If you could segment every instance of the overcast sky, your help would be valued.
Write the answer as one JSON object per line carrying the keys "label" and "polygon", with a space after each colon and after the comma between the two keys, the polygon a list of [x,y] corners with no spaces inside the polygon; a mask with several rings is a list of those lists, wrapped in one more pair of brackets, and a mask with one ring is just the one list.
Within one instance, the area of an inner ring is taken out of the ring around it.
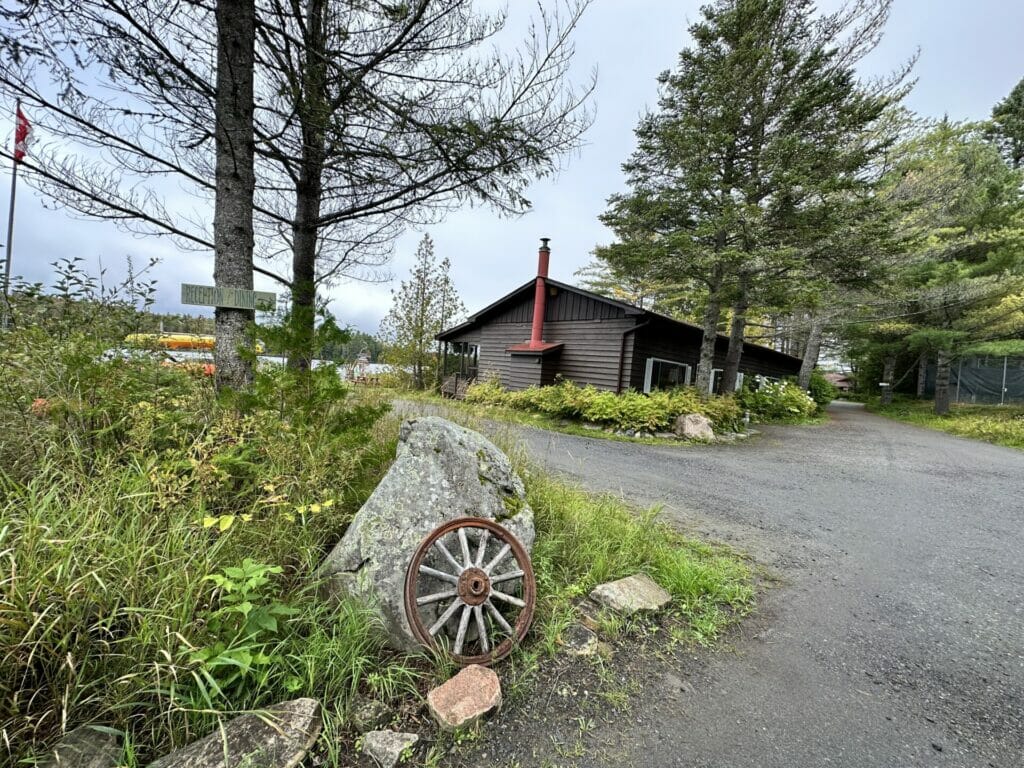
{"label": "overcast sky", "polygon": [[[641,114],[657,105],[656,75],[674,66],[678,52],[690,42],[686,27],[698,16],[699,0],[594,0],[576,33],[575,80],[582,83],[595,67],[598,75],[595,97],[596,119],[579,154],[566,159],[560,175],[534,184],[527,194],[533,209],[519,218],[504,219],[481,207],[454,212],[442,223],[428,228],[439,254],[452,259],[454,281],[469,311],[475,311],[534,276],[539,236],[552,237],[551,277],[574,283],[574,272],[587,262],[594,246],[611,238],[596,218],[604,209],[608,196],[625,188],[620,166],[634,148],[633,130]],[[1024,0],[897,0],[884,41],[865,64],[865,74],[879,74],[893,70],[920,48],[915,75],[918,82],[905,104],[920,115],[958,120],[983,119],[1024,75]],[[18,193],[13,274],[49,284],[53,273],[49,263],[63,257],[82,256],[96,269],[100,261],[111,275],[122,274],[127,255],[140,263],[159,256],[157,310],[199,312],[179,305],[180,282],[212,284],[213,254],[179,251],[169,239],[127,235],[109,223],[84,221],[49,207],[24,183]],[[406,276],[421,232],[409,232],[399,240],[392,265],[393,284],[344,284],[331,290],[330,307],[340,323],[375,333],[390,304],[390,289]],[[257,276],[257,289],[277,290],[275,286]],[[10,189],[9,171],[3,189]],[[512,0],[517,12],[522,0]]]}

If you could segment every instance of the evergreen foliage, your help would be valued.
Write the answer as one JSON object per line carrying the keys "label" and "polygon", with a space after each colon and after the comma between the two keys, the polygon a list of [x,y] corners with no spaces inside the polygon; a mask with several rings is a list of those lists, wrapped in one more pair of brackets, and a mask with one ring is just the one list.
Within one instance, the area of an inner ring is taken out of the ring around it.
{"label": "evergreen foliage", "polygon": [[819,275],[851,280],[866,271],[867,253],[848,252],[839,260],[829,247],[875,214],[872,167],[893,139],[880,122],[886,110],[902,97],[903,70],[884,83],[861,84],[853,68],[876,44],[889,11],[890,0],[861,3],[833,14],[816,15],[811,0],[720,0],[702,9],[703,18],[689,29],[695,44],[681,53],[676,69],[660,76],[661,95],[658,112],[644,116],[636,130],[638,147],[624,167],[631,191],[613,196],[601,220],[614,231],[618,242],[597,250],[598,259],[626,274],[653,276],[672,286],[695,282],[704,290],[704,341],[696,376],[696,387],[705,389],[710,379],[714,341],[725,306],[732,306],[732,330],[726,379],[735,380],[749,305],[769,286],[790,275],[805,283]]}
{"label": "evergreen foliage", "polygon": [[437,262],[432,239],[425,234],[417,249],[415,261],[408,280],[402,281],[398,290],[393,292],[393,306],[381,324],[381,336],[385,345],[384,357],[387,362],[409,372],[414,387],[422,390],[433,382],[439,366],[440,346],[434,337],[466,312],[465,308],[458,296],[450,276],[450,262],[446,257]]}

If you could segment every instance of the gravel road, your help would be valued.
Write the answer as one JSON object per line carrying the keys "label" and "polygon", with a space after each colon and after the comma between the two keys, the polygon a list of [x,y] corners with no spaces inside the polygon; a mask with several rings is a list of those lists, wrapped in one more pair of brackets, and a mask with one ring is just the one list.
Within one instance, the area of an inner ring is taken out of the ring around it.
{"label": "gravel road", "polygon": [[717,654],[677,701],[659,701],[621,737],[620,748],[631,764],[721,768],[835,766],[1024,766],[1024,453],[896,423],[867,413],[856,405],[835,403],[828,425],[769,429],[749,443],[703,447],[656,447],[524,430],[520,439],[538,462],[593,489],[612,491],[639,505],[663,504],[665,517],[679,526],[746,550],[779,580],[730,652]]}

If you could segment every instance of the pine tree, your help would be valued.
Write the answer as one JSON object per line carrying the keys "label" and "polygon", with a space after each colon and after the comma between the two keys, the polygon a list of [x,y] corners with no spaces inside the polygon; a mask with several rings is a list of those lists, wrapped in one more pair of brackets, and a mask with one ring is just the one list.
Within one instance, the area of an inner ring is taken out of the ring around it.
{"label": "pine tree", "polygon": [[451,266],[448,258],[436,261],[433,240],[425,234],[418,247],[409,280],[401,282],[399,289],[393,293],[393,306],[381,325],[381,335],[385,342],[385,360],[410,372],[413,386],[423,390],[433,379],[438,361],[435,336],[465,313],[465,308],[456,291],[450,275]]}
{"label": "pine tree", "polygon": [[1012,167],[1019,170],[1024,162],[1024,78],[1013,89],[1009,95],[995,106],[992,111],[993,131]]}
{"label": "pine tree", "polygon": [[660,77],[659,111],[643,117],[636,131],[638,147],[624,168],[632,191],[612,197],[602,221],[614,231],[619,241],[597,253],[610,264],[621,264],[635,273],[638,262],[648,265],[664,282],[680,284],[698,280],[707,294],[703,318],[704,335],[695,384],[704,390],[709,386],[716,336],[726,308],[731,307],[730,349],[723,387],[729,388],[736,378],[748,312],[763,284],[771,284],[813,264],[856,272],[859,264],[836,264],[817,246],[855,217],[863,216],[872,180],[869,168],[890,140],[883,133],[871,132],[887,108],[901,97],[904,69],[884,83],[860,84],[853,66],[877,44],[892,0],[870,0],[832,14],[817,16],[811,0],[720,0],[702,9],[703,19],[689,28],[695,44],[681,53],[677,69]]}
{"label": "pine tree", "polygon": [[879,192],[886,201],[904,211],[901,226],[912,246],[888,280],[888,291],[865,306],[866,315],[851,330],[861,356],[881,359],[883,381],[893,385],[906,377],[893,378],[897,359],[911,360],[911,366],[936,361],[935,413],[943,414],[949,410],[950,364],[956,357],[983,343],[1021,337],[1024,328],[1024,173],[1009,166],[979,125],[942,123],[903,143],[894,154],[896,161]]}

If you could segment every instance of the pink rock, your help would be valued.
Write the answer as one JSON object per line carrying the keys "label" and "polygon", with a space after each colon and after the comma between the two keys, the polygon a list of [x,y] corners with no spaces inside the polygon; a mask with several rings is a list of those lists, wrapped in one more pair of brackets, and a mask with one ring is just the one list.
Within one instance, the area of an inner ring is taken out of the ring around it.
{"label": "pink rock", "polygon": [[485,714],[499,707],[502,701],[500,680],[493,670],[479,665],[471,665],[466,667],[448,681],[428,693],[427,700],[429,710],[442,729],[453,730],[473,724]]}

